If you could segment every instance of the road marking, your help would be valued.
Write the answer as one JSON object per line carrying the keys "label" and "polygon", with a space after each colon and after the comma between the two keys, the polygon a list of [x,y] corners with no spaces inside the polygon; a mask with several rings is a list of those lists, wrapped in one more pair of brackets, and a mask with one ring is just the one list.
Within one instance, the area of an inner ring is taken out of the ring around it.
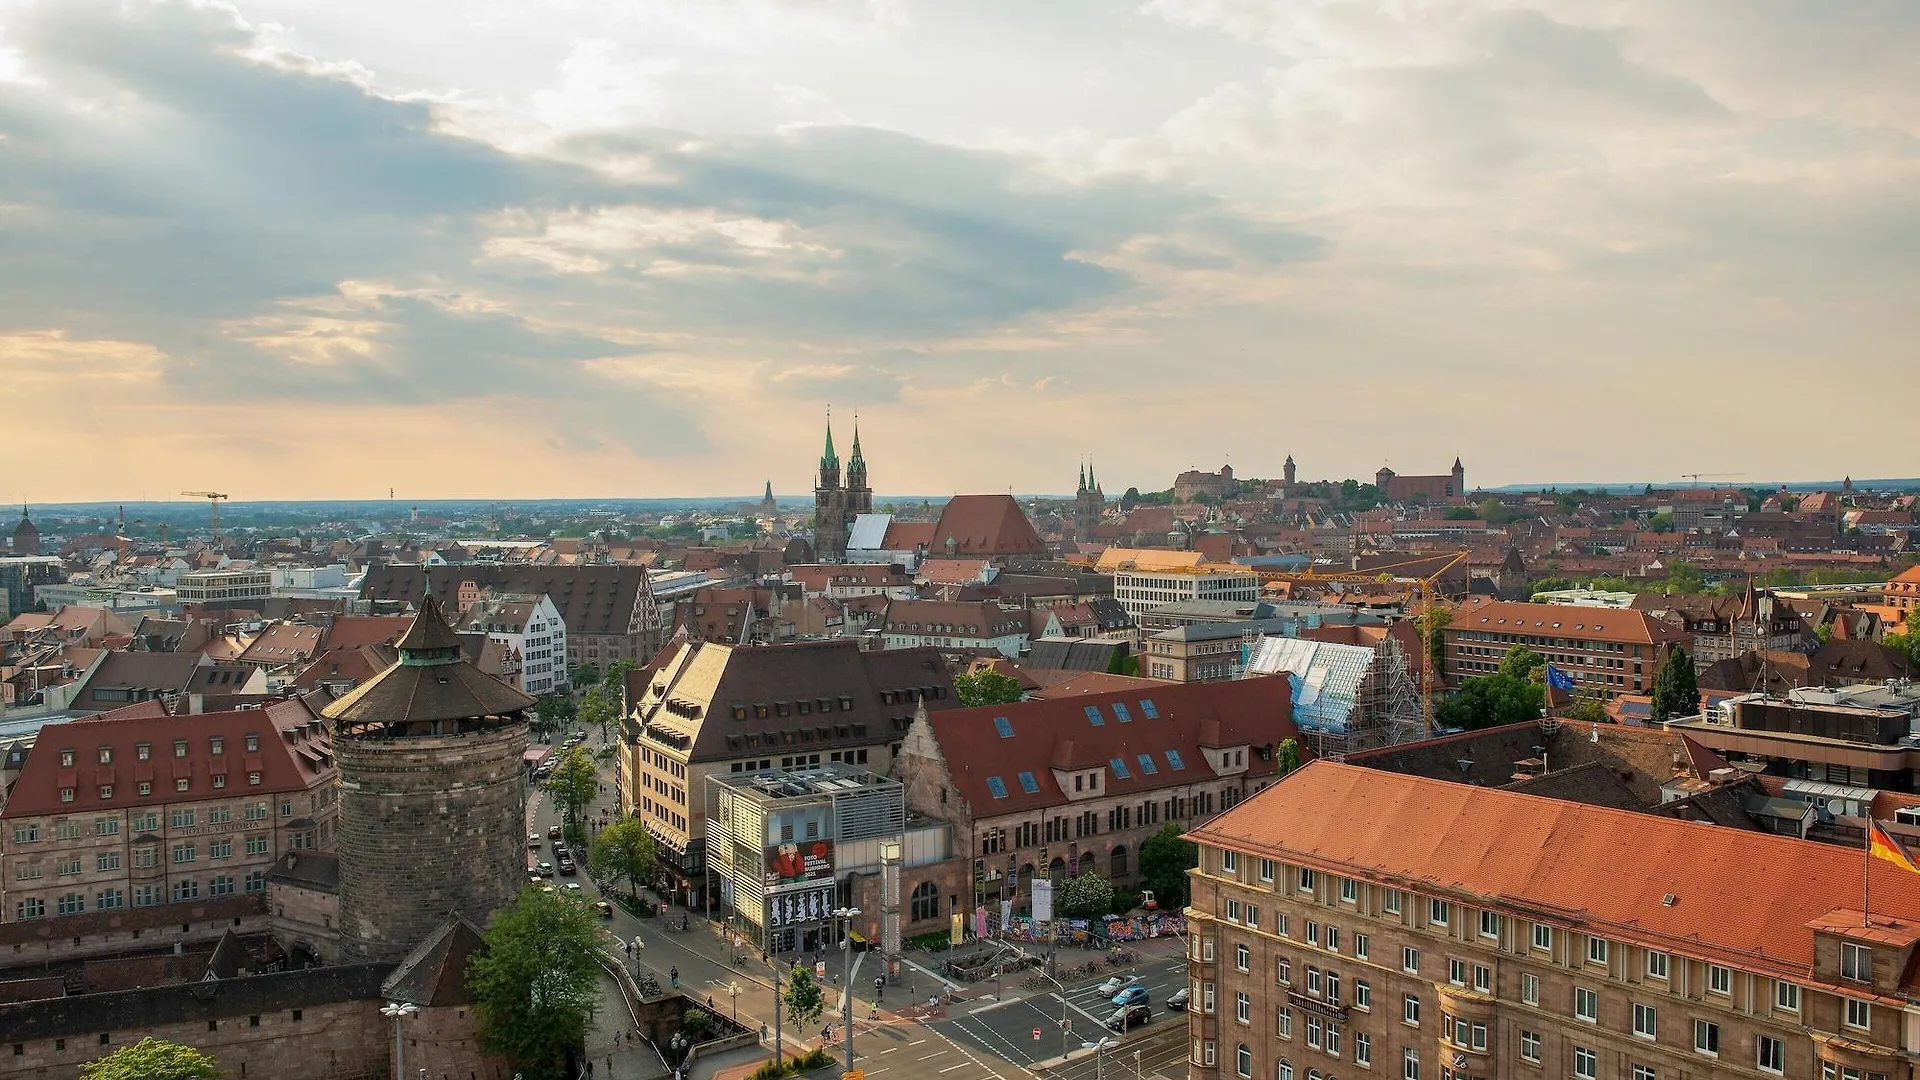
{"label": "road marking", "polygon": [[863,1071],[867,1074],[872,1075],[887,1071],[889,1067],[879,1067],[877,1068],[868,1068]]}
{"label": "road marking", "polygon": [[973,1061],[964,1062],[938,1070],[938,1073],[944,1073],[953,1071],[959,1069],[965,1068],[974,1063]]}
{"label": "road marking", "polygon": [[943,1049],[933,1053],[924,1055],[916,1060],[925,1061],[945,1054],[949,1050]]}
{"label": "road marking", "polygon": [[923,1038],[911,1041],[906,1045],[910,1046],[919,1045],[927,1041],[929,1041]]}
{"label": "road marking", "polygon": [[897,1046],[895,1047],[891,1047],[880,1052],[882,1054],[889,1054],[897,1051],[902,1048]]}

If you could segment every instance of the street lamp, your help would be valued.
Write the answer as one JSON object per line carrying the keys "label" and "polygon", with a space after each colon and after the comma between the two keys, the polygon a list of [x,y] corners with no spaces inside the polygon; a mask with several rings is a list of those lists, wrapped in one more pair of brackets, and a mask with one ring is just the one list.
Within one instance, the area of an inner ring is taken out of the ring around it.
{"label": "street lamp", "polygon": [[728,988],[732,998],[732,1020],[737,1023],[738,1019],[738,1007],[737,1002],[740,989],[737,982],[728,983]]}
{"label": "street lamp", "polygon": [[845,921],[844,934],[842,941],[845,958],[845,972],[842,988],[842,1004],[846,1062],[846,1070],[850,1072],[854,1069],[852,987],[851,969],[852,965],[852,919],[862,914],[860,909],[852,907],[834,908],[832,916]]}
{"label": "street lamp", "polygon": [[676,1031],[669,1041],[669,1047],[673,1050],[674,1072],[675,1078],[681,1075],[682,1054],[692,1045],[684,1031]]}
{"label": "street lamp", "polygon": [[1096,1057],[1096,1080],[1103,1080],[1103,1051],[1118,1047],[1119,1043],[1115,1039],[1103,1037],[1096,1042],[1085,1042],[1081,1044],[1083,1049],[1092,1049]]}
{"label": "street lamp", "polygon": [[394,1052],[395,1056],[395,1077],[405,1077],[404,1054],[404,1043],[402,1033],[402,1023],[404,1019],[412,1017],[420,1011],[415,1004],[402,1002],[389,1002],[380,1008],[381,1015],[391,1018],[394,1022],[395,1032]]}

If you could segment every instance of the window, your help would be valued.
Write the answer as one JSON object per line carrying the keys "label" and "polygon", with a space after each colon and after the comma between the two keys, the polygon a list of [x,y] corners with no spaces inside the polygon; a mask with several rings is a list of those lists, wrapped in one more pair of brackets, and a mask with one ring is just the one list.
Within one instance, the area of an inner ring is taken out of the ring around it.
{"label": "window", "polygon": [[210,880],[209,893],[216,896],[231,895],[234,891],[234,880],[231,876],[221,875]]}
{"label": "window", "polygon": [[1851,943],[1841,943],[1841,978],[1864,982],[1871,982],[1871,954],[1868,947]]}
{"label": "window", "polygon": [[1215,984],[1210,981],[1202,983],[1202,1013],[1211,1014],[1215,1011]]}
{"label": "window", "polygon": [[1589,962],[1604,964],[1609,961],[1609,943],[1606,939],[1589,937],[1587,941],[1587,958]]}
{"label": "window", "polygon": [[1320,943],[1320,931],[1319,924],[1312,920],[1307,920],[1305,926],[1305,935],[1308,943],[1317,947]]}
{"label": "window", "polygon": [[136,744],[136,756],[137,760],[142,761],[150,760],[151,754],[151,744],[142,742]]}
{"label": "window", "polygon": [[1040,790],[1034,773],[1030,771],[1021,771],[1018,775],[1019,782],[1024,793],[1033,794]]}
{"label": "window", "polygon": [[111,910],[120,909],[125,906],[125,896],[122,890],[116,888],[103,889],[97,894],[96,903],[96,908],[100,910]]}
{"label": "window", "polygon": [[1235,946],[1235,966],[1237,970],[1244,972],[1249,970],[1250,958],[1250,950],[1245,944]]}
{"label": "window", "polygon": [[1402,895],[1399,889],[1389,889],[1384,892],[1382,900],[1383,911],[1388,914],[1399,915],[1402,910]]}
{"label": "window", "polygon": [[1502,928],[1502,918],[1497,912],[1482,910],[1479,914],[1479,934],[1483,937],[1496,939],[1500,937]]}
{"label": "window", "polygon": [[1580,1080],[1597,1080],[1597,1055],[1591,1048],[1575,1046],[1574,1051],[1574,1076]]}
{"label": "window", "polygon": [[1330,1020],[1325,1024],[1325,1037],[1324,1050],[1330,1055],[1337,1057],[1341,1054],[1341,1029],[1337,1023]]}
{"label": "window", "polygon": [[1248,904],[1245,908],[1245,917],[1246,923],[1249,927],[1258,929],[1259,925],[1259,909],[1257,905]]}
{"label": "window", "polygon": [[248,753],[256,753],[259,749],[259,736],[255,733],[250,733],[245,735],[244,740],[245,748]]}
{"label": "window", "polygon": [[172,894],[174,902],[182,902],[198,898],[200,894],[199,885],[197,881],[189,879],[176,881],[173,884]]}
{"label": "window", "polygon": [[190,809],[176,809],[169,812],[169,823],[171,828],[178,829],[195,827],[197,820],[197,811]]}
{"label": "window", "polygon": [[1293,1019],[1291,1010],[1283,1006],[1277,1010],[1276,1019],[1276,1033],[1279,1038],[1290,1039],[1293,1033],[1292,1028]]}
{"label": "window", "polygon": [[986,778],[986,783],[992,796],[997,799],[1003,799],[1009,795],[1003,779],[998,776],[990,776]]}
{"label": "window", "polygon": [[1473,969],[1473,986],[1476,991],[1484,993],[1490,992],[1491,975],[1490,968],[1482,965],[1475,965]]}
{"label": "window", "polygon": [[245,892],[250,893],[265,893],[266,875],[265,871],[254,871],[248,875],[245,881]]}
{"label": "window", "polygon": [[258,772],[248,772],[248,782],[250,786],[258,786],[261,782],[261,774]]}
{"label": "window", "polygon": [[174,742],[174,754],[175,758],[186,758],[188,753],[188,744],[187,740],[181,739]]}
{"label": "window", "polygon": [[101,817],[94,820],[94,836],[110,836],[119,834],[120,820],[116,817]]}
{"label": "window", "polygon": [[1532,928],[1532,948],[1540,950],[1551,951],[1553,947],[1553,927],[1543,924],[1534,924]]}
{"label": "window", "polygon": [[1229,898],[1225,902],[1225,918],[1230,922],[1239,923],[1241,916],[1240,902],[1236,899]]}
{"label": "window", "polygon": [[1371,1066],[1371,1042],[1370,1035],[1365,1032],[1356,1032],[1354,1036],[1354,1059],[1356,1064],[1363,1066]]}
{"label": "window", "polygon": [[1297,891],[1310,893],[1315,891],[1316,885],[1316,872],[1309,868],[1301,867],[1298,872],[1297,879]]}
{"label": "window", "polygon": [[1236,1021],[1244,1024],[1250,1023],[1251,1009],[1251,999],[1245,992],[1237,992],[1235,996],[1235,1015]]}
{"label": "window", "polygon": [[63,915],[83,913],[85,909],[85,900],[83,895],[78,893],[68,893],[59,897],[56,903],[57,914]]}
{"label": "window", "polygon": [[1287,1062],[1283,1060],[1278,1063],[1276,1073],[1276,1080],[1295,1080],[1294,1068]]}
{"label": "window", "polygon": [[1320,996],[1322,992],[1322,974],[1319,968],[1309,967],[1307,971],[1307,992],[1316,997]]}
{"label": "window", "polygon": [[1782,980],[1775,983],[1776,992],[1775,996],[1776,1007],[1785,1010],[1798,1012],[1800,1007],[1800,989],[1797,984]]}
{"label": "window", "polygon": [[1340,948],[1340,928],[1331,925],[1326,928],[1325,946],[1329,951],[1338,952]]}
{"label": "window", "polygon": [[1237,1075],[1241,1077],[1252,1077],[1252,1053],[1246,1044],[1238,1044],[1236,1051],[1236,1065]]}
{"label": "window", "polygon": [[1648,978],[1668,979],[1670,957],[1668,953],[1660,951],[1648,950],[1646,954],[1646,967]]}
{"label": "window", "polygon": [[1631,1073],[1632,1080],[1657,1080],[1656,1070],[1652,1067],[1640,1064],[1633,1064]]}
{"label": "window", "polygon": [[1353,988],[1353,1008],[1359,1011],[1370,1011],[1371,1005],[1371,991],[1370,984],[1364,980],[1356,979]]}
{"label": "window", "polygon": [[1237,873],[1238,865],[1238,857],[1237,852],[1229,850],[1223,850],[1221,856],[1221,866],[1224,873]]}
{"label": "window", "polygon": [[1420,1001],[1418,997],[1413,995],[1406,995],[1403,1001],[1403,1022],[1411,1026],[1417,1027],[1420,1022]]}
{"label": "window", "polygon": [[1520,1056],[1525,1061],[1535,1064],[1540,1063],[1541,1045],[1541,1037],[1539,1033],[1522,1029],[1520,1036]]}
{"label": "window", "polygon": [[1205,1067],[1213,1067],[1216,1063],[1216,1049],[1215,1042],[1210,1039],[1203,1042],[1203,1062]]}
{"label": "window", "polygon": [[61,768],[72,769],[75,765],[75,751],[70,748],[64,748],[59,753]]}
{"label": "window", "polygon": [[40,828],[38,823],[16,825],[14,829],[14,843],[20,843],[36,842],[40,840]]}
{"label": "window", "polygon": [[1315,1049],[1321,1049],[1323,1045],[1325,1021],[1317,1015],[1309,1013],[1306,1022],[1306,1029],[1305,1042],[1308,1047]]}
{"label": "window", "polygon": [[1356,933],[1353,938],[1353,952],[1356,957],[1363,960],[1370,959],[1370,940],[1369,935],[1362,933]]}
{"label": "window", "polygon": [[264,836],[247,836],[246,841],[246,853],[250,856],[268,854],[268,838]]}
{"label": "window", "polygon": [[1358,883],[1353,879],[1342,877],[1339,881],[1339,896],[1341,901],[1347,903],[1356,903],[1358,898]]}
{"label": "window", "polygon": [[1657,1009],[1653,1006],[1635,1002],[1633,1009],[1633,1035],[1648,1039],[1657,1039]]}
{"label": "window", "polygon": [[1724,995],[1729,995],[1731,990],[1731,968],[1719,965],[1709,965],[1709,992]]}
{"label": "window", "polygon": [[1290,960],[1284,956],[1276,959],[1275,965],[1276,969],[1276,982],[1281,985],[1291,985],[1291,969]]}
{"label": "window", "polygon": [[994,720],[995,727],[1000,738],[1012,738],[1014,733],[1010,721],[1007,717],[996,717]]}
{"label": "window", "polygon": [[104,872],[119,869],[121,864],[121,853],[117,850],[96,853],[96,872]]}
{"label": "window", "polygon": [[1452,986],[1466,986],[1466,962],[1458,958],[1448,958],[1448,981]]}
{"label": "window", "polygon": [[1715,1057],[1719,1056],[1719,1028],[1717,1023],[1697,1018],[1694,1023],[1694,1050],[1704,1055]]}
{"label": "window", "polygon": [[1258,872],[1260,882],[1272,882],[1275,878],[1276,865],[1274,860],[1263,858],[1259,860]]}
{"label": "window", "polygon": [[1154,758],[1149,754],[1139,754],[1135,757],[1143,775],[1152,775],[1157,774],[1158,769]]}
{"label": "window", "polygon": [[938,917],[938,888],[933,882],[927,881],[919,884],[912,893],[910,903],[910,914],[912,921],[917,922]]}
{"label": "window", "polygon": [[1403,947],[1403,955],[1402,968],[1405,973],[1417,974],[1419,970],[1419,955],[1417,949],[1410,947]]}
{"label": "window", "polygon": [[1414,1048],[1406,1048],[1403,1053],[1403,1080],[1420,1080],[1420,1071],[1418,1050]]}
{"label": "window", "polygon": [[1575,986],[1574,991],[1574,1015],[1576,1020],[1592,1023],[1597,1022],[1597,992],[1588,988]]}
{"label": "window", "polygon": [[28,898],[20,901],[16,904],[16,917],[20,919],[28,919],[45,917],[45,903],[43,899],[37,898]]}
{"label": "window", "polygon": [[196,855],[195,844],[178,844],[172,848],[172,862],[176,864],[190,863],[195,861]]}
{"label": "window", "polygon": [[1084,712],[1088,719],[1091,726],[1104,726],[1104,718],[1097,705],[1084,706]]}
{"label": "window", "polygon": [[1845,1004],[1845,1022],[1848,1027],[1864,1030],[1871,1028],[1870,1013],[1870,1004],[1866,1001],[1848,998]]}
{"label": "window", "polygon": [[1763,1035],[1756,1038],[1756,1067],[1762,1071],[1777,1074],[1784,1072],[1784,1045],[1781,1040]]}
{"label": "window", "polygon": [[1428,924],[1444,927],[1449,925],[1451,913],[1451,906],[1449,902],[1432,898],[1429,902]]}
{"label": "window", "polygon": [[1540,984],[1537,976],[1530,974],[1522,974],[1520,982],[1521,988],[1521,997],[1524,1004],[1531,1006],[1539,1006],[1539,990]]}

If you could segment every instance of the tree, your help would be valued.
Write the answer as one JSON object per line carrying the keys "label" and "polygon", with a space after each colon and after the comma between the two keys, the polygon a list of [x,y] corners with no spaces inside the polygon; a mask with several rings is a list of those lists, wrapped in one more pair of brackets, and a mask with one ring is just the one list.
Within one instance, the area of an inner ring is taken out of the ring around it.
{"label": "tree", "polygon": [[1545,667],[1546,662],[1543,657],[1524,646],[1516,644],[1510,647],[1498,665],[1497,674],[1523,680],[1531,678],[1534,671]]}
{"label": "tree", "polygon": [[1137,487],[1129,487],[1121,497],[1120,502],[1120,507],[1123,512],[1129,511],[1142,501],[1142,495]]}
{"label": "tree", "polygon": [[1142,842],[1139,848],[1139,866],[1143,886],[1153,891],[1161,910],[1175,909],[1185,904],[1187,894],[1187,871],[1197,866],[1197,846],[1181,838],[1181,830],[1174,823],[1168,823],[1159,831]]}
{"label": "tree", "polygon": [[1463,506],[1455,506],[1447,509],[1443,515],[1443,520],[1454,521],[1459,521],[1480,519],[1480,515],[1476,508]]}
{"label": "tree", "polygon": [[1814,627],[1814,632],[1819,641],[1824,644],[1832,641],[1835,631],[1832,623],[1822,623]]}
{"label": "tree", "polygon": [[560,809],[570,825],[577,827],[580,811],[592,801],[598,792],[598,777],[591,753],[583,746],[576,746],[563,754],[551,773],[541,785],[541,790],[549,795]]}
{"label": "tree", "polygon": [[550,732],[571,725],[578,716],[578,707],[572,695],[564,693],[549,693],[537,699],[534,706],[538,719],[537,727],[541,730]]}
{"label": "tree", "polygon": [[1673,647],[1653,680],[1651,715],[1655,721],[1664,721],[1677,716],[1691,716],[1700,711],[1700,695],[1692,662],[1683,648]]}
{"label": "tree", "polygon": [[1882,644],[1897,650],[1913,665],[1920,665],[1920,609],[1907,612],[1904,632],[1886,634]]}
{"label": "tree", "polygon": [[1115,892],[1110,882],[1096,873],[1087,873],[1066,880],[1060,888],[1057,901],[1058,913],[1061,917],[1097,919],[1113,911]]}
{"label": "tree", "polygon": [[574,687],[584,688],[593,686],[601,682],[602,675],[597,663],[589,662],[576,667],[571,674],[571,680]]}
{"label": "tree", "polygon": [[1295,739],[1290,738],[1282,740],[1277,746],[1275,753],[1276,777],[1284,777],[1299,768],[1302,764],[1299,745]]}
{"label": "tree", "polygon": [[578,716],[581,722],[590,727],[599,727],[603,741],[607,739],[609,728],[619,717],[618,697],[611,693],[609,685],[603,685],[588,692],[582,700]]}
{"label": "tree", "polygon": [[222,1076],[222,1072],[216,1060],[193,1048],[149,1037],[80,1066],[79,1080],[208,1080]]}
{"label": "tree", "polygon": [[783,996],[788,1020],[794,1024],[797,1030],[805,1030],[820,1018],[825,1006],[824,994],[813,978],[811,971],[803,967],[795,967],[789,973],[787,986]]}
{"label": "tree", "polygon": [[1119,649],[1114,649],[1106,669],[1107,673],[1128,676],[1137,676],[1139,672],[1139,662],[1136,656],[1126,653]]}
{"label": "tree", "polygon": [[1502,674],[1466,679],[1457,692],[1436,705],[1435,718],[1438,726],[1470,730],[1540,719],[1545,702],[1545,685],[1532,679]]}
{"label": "tree", "polygon": [[1018,681],[1009,675],[987,668],[978,671],[960,674],[953,679],[957,700],[965,707],[973,707],[1014,703],[1022,699],[1023,693]]}
{"label": "tree", "polygon": [[600,996],[601,969],[596,956],[599,928],[588,905],[560,894],[527,888],[497,916],[484,935],[486,949],[469,958],[466,985],[475,998],[482,1048],[507,1057],[529,1078],[560,1078],[567,1052],[582,1045]]}
{"label": "tree", "polygon": [[625,817],[605,827],[595,838],[589,852],[588,867],[595,878],[608,881],[624,881],[629,885],[629,896],[637,896],[638,886],[654,881],[658,863],[658,843],[643,822],[637,818]]}
{"label": "tree", "polygon": [[1651,531],[1658,533],[1668,533],[1674,531],[1675,526],[1673,516],[1666,512],[1657,512],[1649,518],[1648,525]]}
{"label": "tree", "polygon": [[1564,716],[1570,719],[1593,723],[1603,723],[1609,721],[1604,705],[1599,699],[1592,697],[1583,697],[1564,710]]}

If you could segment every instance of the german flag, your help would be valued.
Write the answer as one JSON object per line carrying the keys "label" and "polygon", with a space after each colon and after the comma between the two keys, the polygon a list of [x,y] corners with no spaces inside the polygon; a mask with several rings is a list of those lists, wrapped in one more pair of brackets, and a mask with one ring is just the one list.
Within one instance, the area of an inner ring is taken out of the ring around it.
{"label": "german flag", "polygon": [[1870,818],[1868,832],[1868,851],[1871,856],[1887,861],[1909,872],[1920,874],[1920,866],[1901,842],[1882,827],[1879,822]]}

